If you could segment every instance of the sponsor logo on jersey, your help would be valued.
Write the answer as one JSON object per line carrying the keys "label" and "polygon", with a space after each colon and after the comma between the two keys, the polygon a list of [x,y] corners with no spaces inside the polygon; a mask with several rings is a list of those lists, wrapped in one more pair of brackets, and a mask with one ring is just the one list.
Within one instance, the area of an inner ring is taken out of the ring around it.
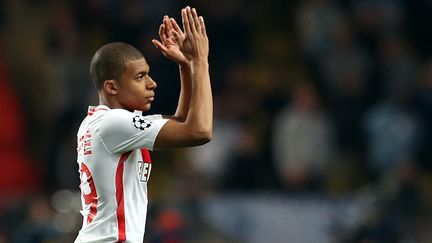
{"label": "sponsor logo on jersey", "polygon": [[138,177],[141,182],[147,182],[149,179],[151,171],[151,168],[152,164],[148,162],[138,161],[137,166],[137,171]]}

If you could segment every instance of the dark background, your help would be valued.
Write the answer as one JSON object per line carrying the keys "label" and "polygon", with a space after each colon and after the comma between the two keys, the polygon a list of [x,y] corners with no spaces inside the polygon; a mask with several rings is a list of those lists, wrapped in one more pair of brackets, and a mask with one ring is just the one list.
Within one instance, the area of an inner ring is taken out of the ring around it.
{"label": "dark background", "polygon": [[88,68],[93,53],[106,42],[123,41],[132,44],[142,51],[151,68],[150,76],[159,84],[151,113],[170,114],[175,111],[179,89],[178,67],[164,58],[151,43],[165,14],[180,20],[180,9],[187,5],[195,6],[205,19],[211,46],[209,59],[215,106],[215,125],[213,142],[202,147],[153,153],[152,179],[149,184],[150,200],[145,242],[426,242],[430,241],[432,198],[431,151],[432,113],[432,30],[432,5],[429,1],[379,0],[230,1],[106,0],[49,1],[9,0],[0,2],[0,223],[0,242],[72,242],[81,225],[78,169],[76,161],[76,131],[89,105],[97,104],[97,94],[89,79]]}

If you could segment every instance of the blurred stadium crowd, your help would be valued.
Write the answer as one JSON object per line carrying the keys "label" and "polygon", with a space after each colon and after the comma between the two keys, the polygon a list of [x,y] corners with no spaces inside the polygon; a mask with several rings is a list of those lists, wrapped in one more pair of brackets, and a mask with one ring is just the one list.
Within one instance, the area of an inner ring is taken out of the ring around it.
{"label": "blurred stadium crowd", "polygon": [[162,56],[152,44],[165,13],[180,21],[179,10],[187,4],[196,7],[205,18],[211,45],[210,64],[215,99],[214,141],[202,147],[152,153],[154,164],[150,189],[150,200],[146,242],[432,242],[432,32],[428,26],[432,21],[432,3],[428,1],[388,0],[302,0],[237,1],[101,0],[54,1],[9,0],[0,2],[0,173],[0,242],[72,242],[81,224],[78,170],[76,160],[76,132],[89,104],[97,104],[97,95],[89,80],[88,67],[93,53],[106,42],[121,41],[131,43],[143,52],[151,68],[151,75],[158,83],[157,95],[151,113],[171,114],[175,110],[179,87],[177,66]]}

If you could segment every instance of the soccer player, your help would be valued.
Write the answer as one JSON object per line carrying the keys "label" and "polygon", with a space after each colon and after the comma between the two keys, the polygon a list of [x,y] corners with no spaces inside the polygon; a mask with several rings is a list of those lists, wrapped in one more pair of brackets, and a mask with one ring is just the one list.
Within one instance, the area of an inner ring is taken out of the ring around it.
{"label": "soccer player", "polygon": [[203,18],[198,16],[195,9],[186,6],[181,12],[183,23],[183,31],[174,20],[165,16],[159,30],[160,41],[153,40],[154,45],[168,58],[177,63],[180,69],[181,90],[177,110],[173,116],[163,116],[159,115],[143,116],[142,112],[148,112],[155,97],[156,82],[149,76],[149,66],[141,53],[133,47],[124,43],[110,43],[102,47],[94,54],[90,66],[90,76],[99,93],[99,105],[90,108],[78,131],[78,160],[81,183],[83,225],[75,241],[76,242],[143,242],[147,209],[147,184],[151,171],[151,160],[148,150],[202,145],[210,141],[212,134],[212,120],[213,112],[211,87],[208,66],[209,45]]}

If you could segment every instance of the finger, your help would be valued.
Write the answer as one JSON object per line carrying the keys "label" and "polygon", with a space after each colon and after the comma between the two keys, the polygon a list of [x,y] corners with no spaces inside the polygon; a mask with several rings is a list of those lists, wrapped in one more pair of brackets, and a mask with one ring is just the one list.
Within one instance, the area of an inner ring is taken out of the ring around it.
{"label": "finger", "polygon": [[183,32],[179,26],[174,18],[170,18],[170,21],[173,27],[173,28],[178,34],[183,35]]}
{"label": "finger", "polygon": [[164,18],[164,23],[166,27],[167,32],[167,36],[173,29],[173,27],[169,17],[166,14]]}
{"label": "finger", "polygon": [[191,31],[189,23],[188,15],[185,7],[183,10],[182,8],[181,15],[182,13],[182,18],[183,28],[186,33],[191,33]]}
{"label": "finger", "polygon": [[162,42],[162,43],[166,43],[166,42],[168,38],[166,34],[165,27],[164,23],[163,25],[162,23],[159,29],[159,35]]}
{"label": "finger", "polygon": [[161,24],[159,28],[158,34],[159,34],[160,39],[162,39],[163,31],[163,24]]}
{"label": "finger", "polygon": [[182,41],[180,35],[177,31],[173,30],[172,29],[172,34],[176,43],[180,46],[182,43]]}
{"label": "finger", "polygon": [[170,35],[170,33],[172,28],[170,23],[169,18],[166,14],[163,19],[163,22],[165,34],[168,39]]}
{"label": "finger", "polygon": [[155,39],[153,39],[152,42],[156,47],[158,49],[164,54],[166,53],[167,49],[162,43]]}
{"label": "finger", "polygon": [[196,9],[194,8],[193,7],[191,11],[195,26],[195,28],[198,32],[200,29],[200,20],[198,19],[198,15]]}
{"label": "finger", "polygon": [[195,24],[195,20],[194,19],[191,8],[189,6],[187,7],[186,8],[187,16],[189,23],[189,28],[190,26],[191,33],[195,33],[197,32]]}
{"label": "finger", "polygon": [[201,32],[205,35],[203,36],[207,36],[206,31],[205,22],[204,24],[204,19],[201,15],[199,18],[200,22],[200,28]]}

